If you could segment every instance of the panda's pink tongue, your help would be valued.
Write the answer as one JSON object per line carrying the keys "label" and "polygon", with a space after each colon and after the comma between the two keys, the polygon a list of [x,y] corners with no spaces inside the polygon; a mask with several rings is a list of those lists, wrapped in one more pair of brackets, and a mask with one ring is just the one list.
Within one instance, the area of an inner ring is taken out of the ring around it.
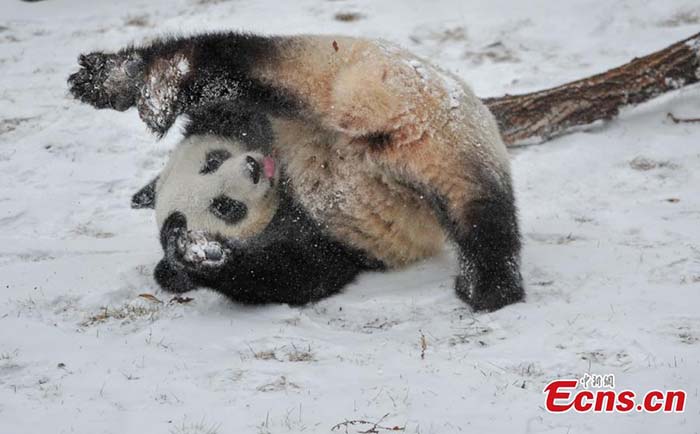
{"label": "panda's pink tongue", "polygon": [[264,174],[266,178],[271,179],[274,177],[275,173],[275,163],[274,159],[268,156],[263,158],[263,166]]}

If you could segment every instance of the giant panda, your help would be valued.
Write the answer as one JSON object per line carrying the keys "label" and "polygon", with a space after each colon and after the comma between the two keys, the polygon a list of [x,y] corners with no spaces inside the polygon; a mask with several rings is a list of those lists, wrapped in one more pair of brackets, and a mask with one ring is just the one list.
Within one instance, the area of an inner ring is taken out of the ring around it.
{"label": "giant panda", "polygon": [[[135,105],[144,123],[162,136],[182,113],[196,119],[228,117],[227,113],[241,111],[263,115],[271,130],[270,155],[283,170],[286,195],[330,243],[358,254],[364,262],[388,268],[399,268],[440,252],[446,239],[457,245],[460,263],[455,282],[456,293],[476,310],[495,310],[525,297],[520,270],[520,240],[508,156],[492,114],[461,80],[400,48],[383,41],[337,36],[296,36],[272,37],[230,32],[164,38],[140,47],[128,47],[116,53],[97,52],[79,57],[81,68],[68,79],[73,96],[98,108],[125,110]],[[277,246],[285,257],[305,248],[294,241],[294,232],[278,233],[272,222],[260,233],[282,237],[286,242]],[[300,256],[320,270],[327,266],[322,258]],[[179,260],[178,267],[195,273],[200,267]],[[227,267],[211,267],[210,277],[224,280],[215,271]],[[265,266],[275,268],[273,259]]]}

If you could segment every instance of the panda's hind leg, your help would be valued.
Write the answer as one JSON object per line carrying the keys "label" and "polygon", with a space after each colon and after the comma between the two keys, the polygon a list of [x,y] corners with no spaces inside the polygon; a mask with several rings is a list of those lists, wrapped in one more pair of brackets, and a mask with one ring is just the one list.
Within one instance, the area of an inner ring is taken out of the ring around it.
{"label": "panda's hind leg", "polygon": [[[458,295],[476,310],[492,311],[523,299],[524,293],[519,267],[520,242],[514,198],[507,166],[507,155],[503,156],[493,149],[501,145],[495,125],[490,135],[478,130],[468,133],[450,131],[454,124],[441,115],[440,106],[431,107],[431,101],[416,94],[402,102],[395,92],[388,92],[379,85],[361,84],[354,73],[335,90],[337,112],[334,119],[339,129],[355,136],[350,146],[366,146],[369,158],[402,182],[410,185],[424,197],[429,199],[445,231],[459,249],[459,269],[455,284]],[[404,107],[412,101],[419,106],[413,109]],[[463,139],[474,143],[454,143],[454,139]],[[480,151],[475,143],[487,148]],[[406,94],[413,88],[407,85]]]}
{"label": "panda's hind leg", "polygon": [[[473,144],[453,144],[455,138],[478,142],[479,138],[459,133],[447,134],[434,127],[435,121],[420,122],[406,122],[401,128],[385,128],[386,133],[366,134],[352,142],[353,147],[366,145],[369,158],[378,163],[382,170],[408,185],[430,202],[445,232],[459,249],[459,268],[455,286],[458,295],[476,311],[493,311],[524,298],[523,284],[519,268],[521,246],[517,220],[517,213],[506,158],[486,148],[481,154]],[[499,146],[500,140],[494,127],[494,136],[483,135],[484,147]]]}
{"label": "panda's hind leg", "polygon": [[354,137],[349,146],[366,146],[369,158],[378,163],[380,167],[430,200],[442,226],[459,249],[459,269],[455,284],[458,295],[476,310],[492,311],[523,299],[524,293],[519,267],[520,243],[515,205],[508,167],[508,158],[491,114],[468,89],[457,93],[460,105],[446,105],[441,81],[422,78],[430,76],[429,67],[419,62],[396,62],[378,55],[369,55],[341,70],[333,85],[331,109],[326,118],[334,127]]}
{"label": "panda's hind leg", "polygon": [[459,296],[475,310],[493,311],[509,304],[521,301],[524,297],[523,281],[520,272],[520,252],[521,246],[517,220],[517,214],[511,187],[495,184],[486,186],[479,196],[470,199],[456,208],[445,212],[447,207],[439,206],[454,241],[457,245],[459,254],[459,268],[455,283],[455,288]]}
{"label": "panda's hind leg", "polygon": [[[413,173],[414,185],[431,204],[443,228],[458,249],[459,268],[455,283],[455,288],[459,296],[477,311],[493,311],[524,298],[523,284],[520,272],[520,253],[521,247],[515,202],[509,175],[496,173],[483,167],[459,164],[458,159],[442,159],[439,163],[418,166],[424,168]],[[459,169],[468,176],[455,175]]]}

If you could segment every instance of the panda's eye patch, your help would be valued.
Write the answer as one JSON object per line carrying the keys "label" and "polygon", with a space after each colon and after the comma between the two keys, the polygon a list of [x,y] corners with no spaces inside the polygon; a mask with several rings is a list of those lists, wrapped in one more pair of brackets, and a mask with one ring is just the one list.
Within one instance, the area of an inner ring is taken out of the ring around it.
{"label": "panda's eye patch", "polygon": [[209,209],[213,214],[224,221],[229,224],[234,224],[240,222],[247,214],[247,206],[243,203],[222,195],[213,199]]}
{"label": "panda's eye patch", "polygon": [[226,150],[220,149],[222,150],[217,150],[209,151],[206,156],[204,166],[200,170],[200,174],[209,174],[214,172],[219,169],[223,162],[231,157],[231,153]]}

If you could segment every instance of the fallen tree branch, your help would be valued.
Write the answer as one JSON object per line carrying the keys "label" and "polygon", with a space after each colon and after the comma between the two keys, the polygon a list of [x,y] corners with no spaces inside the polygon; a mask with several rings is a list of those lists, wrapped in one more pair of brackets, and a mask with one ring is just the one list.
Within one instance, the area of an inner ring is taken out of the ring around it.
{"label": "fallen tree branch", "polygon": [[483,99],[495,116],[507,146],[516,146],[525,142],[542,142],[564,133],[571,127],[590,124],[599,120],[608,120],[614,118],[622,107],[642,103],[659,95],[700,81],[700,33],[642,58],[636,58],[626,64],[603,73],[538,92]]}
{"label": "fallen tree branch", "polygon": [[700,118],[678,118],[672,113],[668,112],[667,116],[670,120],[677,124],[680,123],[700,123]]}

